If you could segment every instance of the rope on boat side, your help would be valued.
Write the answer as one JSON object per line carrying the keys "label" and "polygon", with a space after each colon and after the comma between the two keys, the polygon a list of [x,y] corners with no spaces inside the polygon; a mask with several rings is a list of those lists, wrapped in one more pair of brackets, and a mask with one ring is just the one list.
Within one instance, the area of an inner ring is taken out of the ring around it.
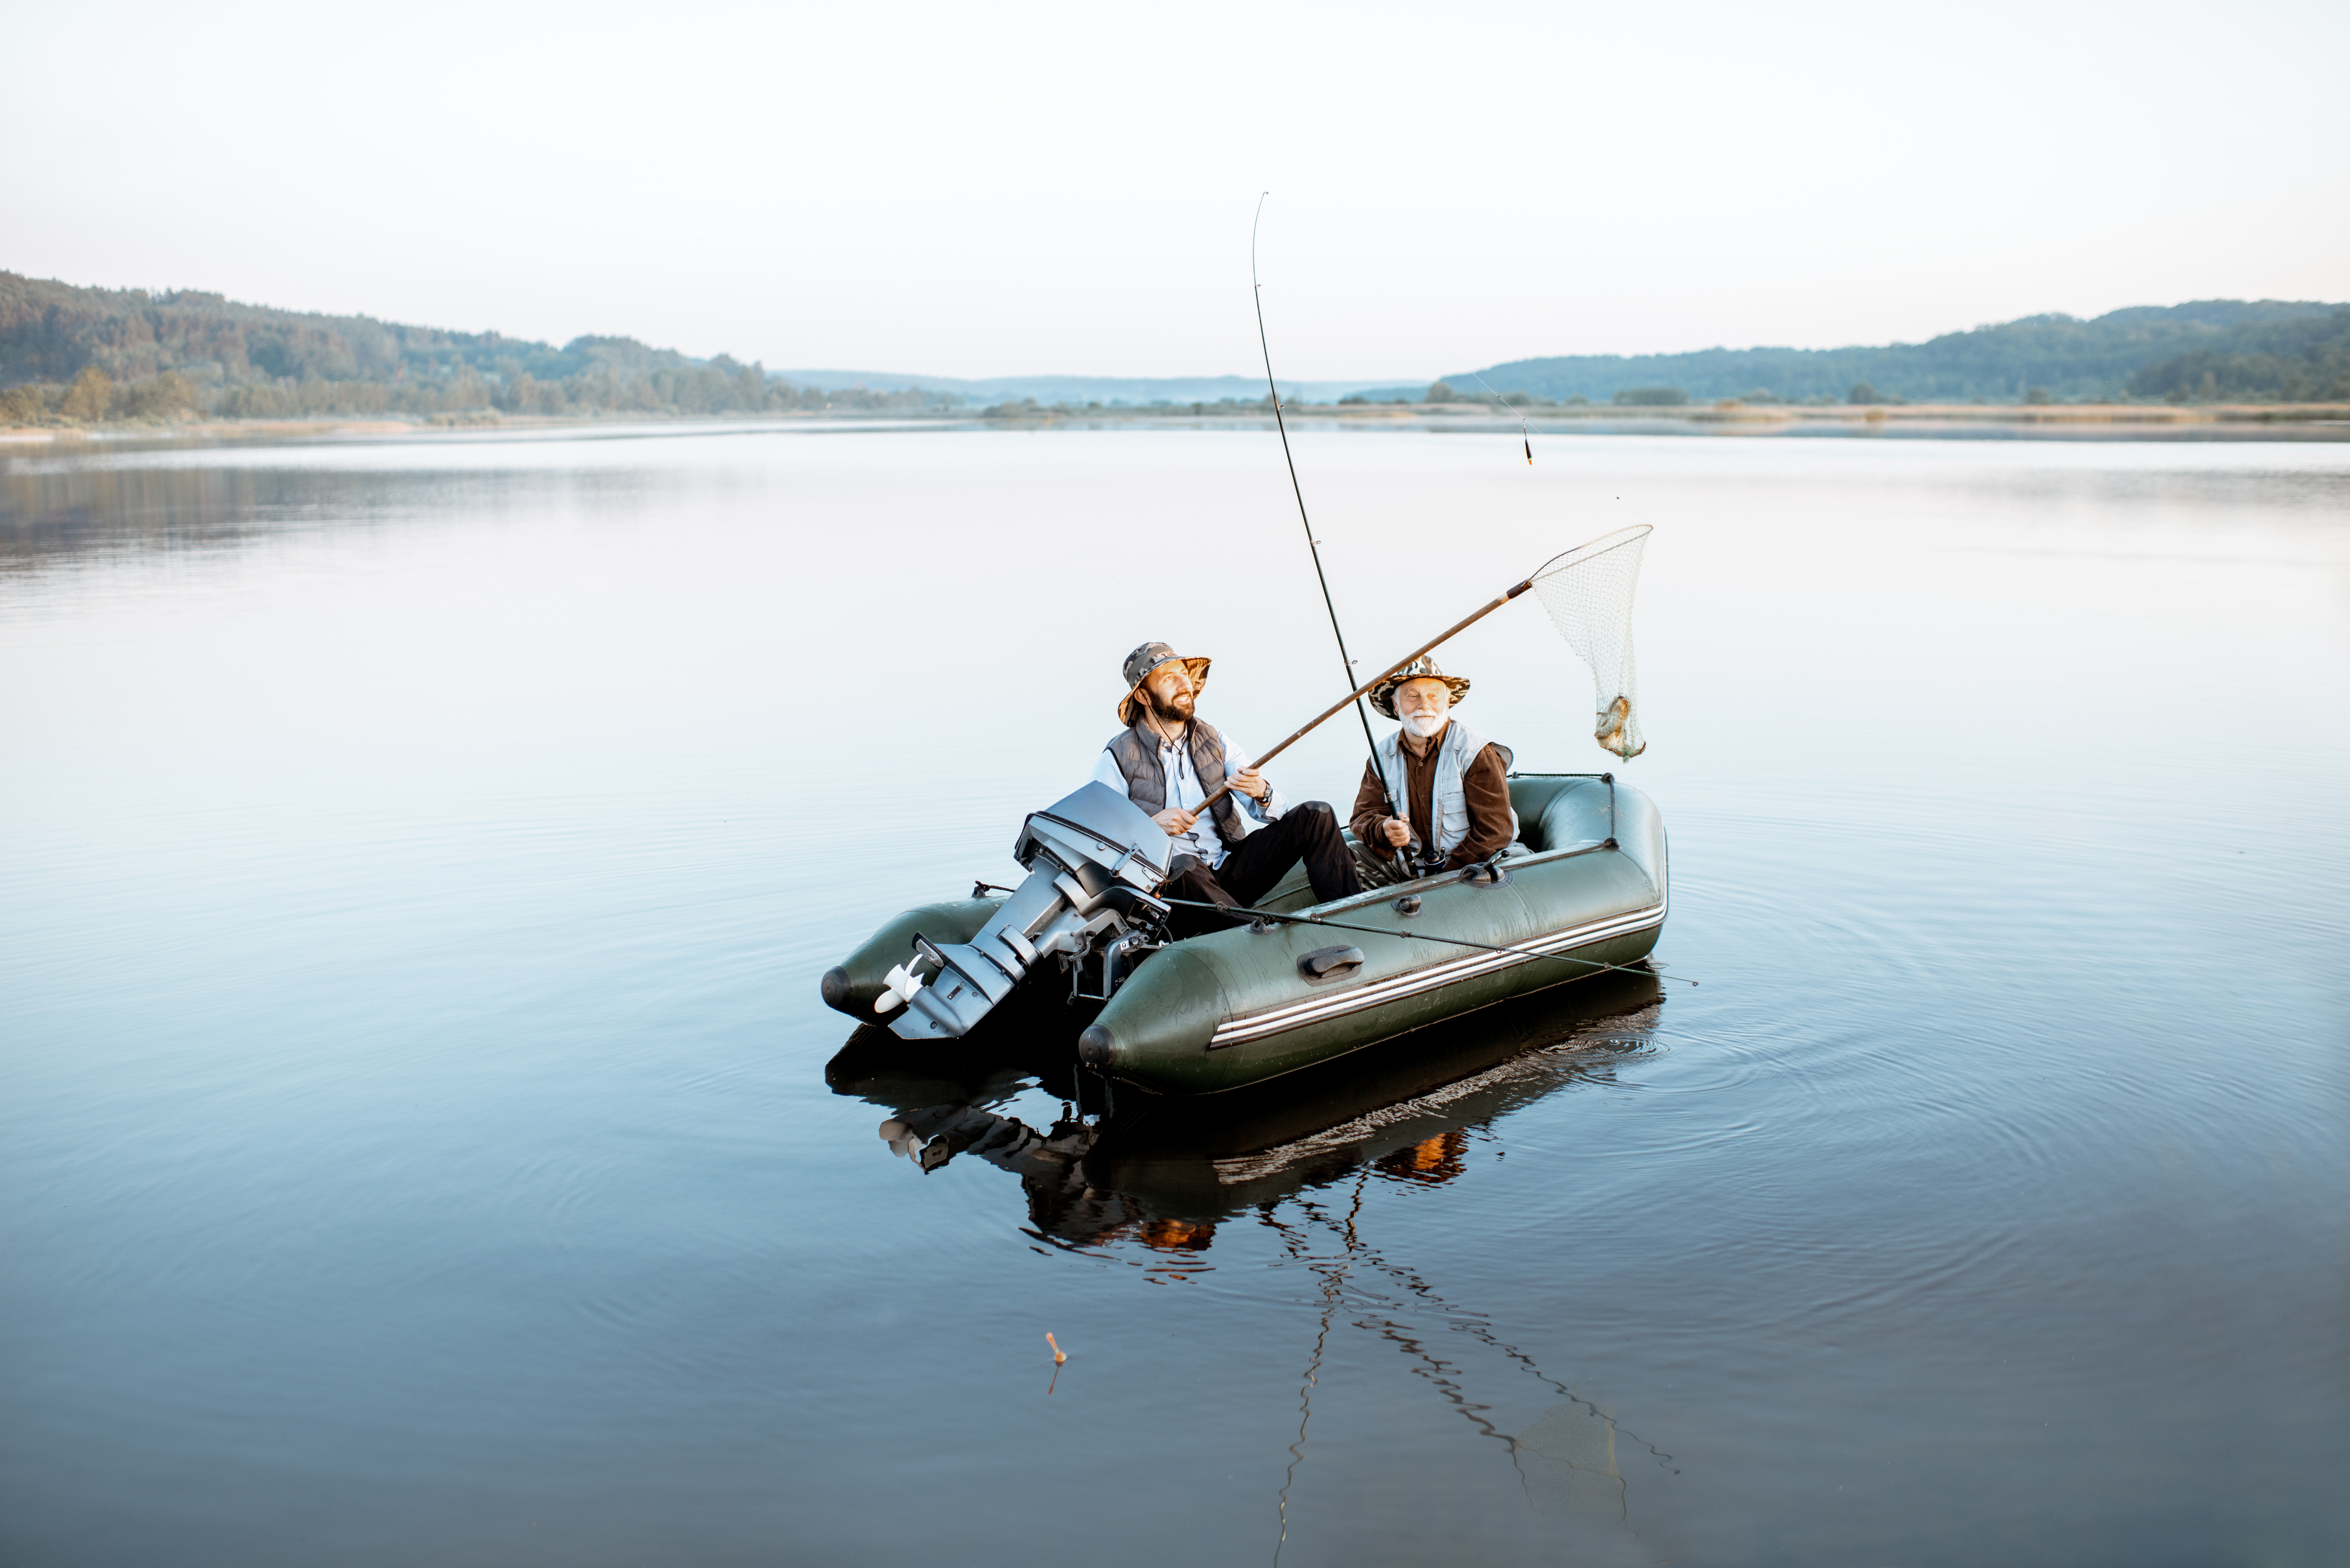
{"label": "rope on boat side", "polygon": [[1596,969],[1651,975],[1659,980],[1674,980],[1697,987],[1698,980],[1667,975],[1651,967],[1635,968],[1523,948],[1486,944],[1413,930],[1402,930],[1328,920],[1311,916],[1297,916],[1161,896],[1160,902],[1211,911],[1235,920],[1263,920],[1412,939],[1535,959],[1551,959]]}

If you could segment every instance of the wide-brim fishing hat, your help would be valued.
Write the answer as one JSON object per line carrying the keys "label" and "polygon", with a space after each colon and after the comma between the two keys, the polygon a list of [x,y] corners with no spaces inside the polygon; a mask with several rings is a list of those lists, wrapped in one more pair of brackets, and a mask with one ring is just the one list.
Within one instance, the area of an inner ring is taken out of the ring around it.
{"label": "wide-brim fishing hat", "polygon": [[1180,657],[1168,643],[1155,641],[1143,644],[1126,656],[1121,670],[1128,690],[1117,706],[1120,725],[1131,726],[1145,700],[1141,687],[1149,675],[1167,662],[1182,664],[1192,684],[1195,700],[1203,689],[1211,660],[1203,657]]}
{"label": "wide-brim fishing hat", "polygon": [[1471,682],[1467,678],[1445,675],[1432,659],[1423,656],[1383,678],[1369,692],[1369,701],[1383,716],[1399,718],[1395,706],[1395,695],[1399,686],[1410,680],[1430,679],[1443,681],[1451,691],[1451,703],[1456,705],[1463,700],[1471,689]]}

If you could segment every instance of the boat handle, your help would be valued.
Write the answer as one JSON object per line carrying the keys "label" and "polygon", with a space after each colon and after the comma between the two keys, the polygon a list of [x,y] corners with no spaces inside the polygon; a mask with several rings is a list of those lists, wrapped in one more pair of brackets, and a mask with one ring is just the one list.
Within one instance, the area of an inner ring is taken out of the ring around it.
{"label": "boat handle", "polygon": [[1365,953],[1357,946],[1341,946],[1316,950],[1301,956],[1297,961],[1300,972],[1309,980],[1323,981],[1344,978],[1358,969],[1365,962]]}

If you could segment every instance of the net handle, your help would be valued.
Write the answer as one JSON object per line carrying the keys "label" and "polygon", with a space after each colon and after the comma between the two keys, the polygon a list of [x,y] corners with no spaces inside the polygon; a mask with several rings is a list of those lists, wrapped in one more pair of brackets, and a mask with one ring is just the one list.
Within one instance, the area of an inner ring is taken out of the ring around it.
{"label": "net handle", "polygon": [[[1534,583],[1532,577],[1521,582],[1419,648],[1383,669],[1380,673],[1322,711],[1252,763],[1252,768],[1259,768],[1324,722],[1366,695],[1389,677],[1531,588]],[[1209,795],[1194,812],[1194,815],[1204,815],[1216,801],[1234,787],[1229,781]]]}
{"label": "net handle", "polygon": [[[1368,693],[1387,679],[1534,587],[1537,581],[1566,570],[1622,545],[1643,538],[1653,530],[1650,524],[1638,524],[1610,533],[1551,559],[1529,576],[1380,671],[1378,675],[1336,701],[1251,763],[1257,770],[1308,733]],[[1207,796],[1192,815],[1203,816],[1217,801],[1234,788],[1229,781]]]}
{"label": "net handle", "polygon": [[[1424,653],[1430,653],[1453,639],[1548,576],[1552,576],[1640,538],[1648,538],[1655,524],[1638,522],[1626,529],[1617,529],[1614,534],[1605,534],[1543,562],[1532,575],[1489,604],[1484,604],[1441,630],[1348,693],[1290,732],[1284,741],[1247,765],[1258,769],[1305,739],[1360,698],[1370,696],[1370,690]],[[1208,815],[1208,807],[1232,793],[1229,780],[1201,804],[1191,815]]]}

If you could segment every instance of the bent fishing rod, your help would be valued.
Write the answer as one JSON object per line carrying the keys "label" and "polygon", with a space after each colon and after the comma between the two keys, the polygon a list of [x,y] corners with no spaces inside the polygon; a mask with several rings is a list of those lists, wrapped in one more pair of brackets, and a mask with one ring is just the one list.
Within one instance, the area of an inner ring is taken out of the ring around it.
{"label": "bent fishing rod", "polygon": [[[1260,330],[1261,348],[1267,376],[1269,398],[1273,405],[1285,462],[1317,579],[1342,660],[1346,680],[1350,682],[1356,679],[1356,664],[1347,652],[1335,605],[1318,554],[1318,541],[1315,538],[1286,434],[1283,409],[1271,361],[1262,304],[1262,287],[1257,266],[1257,238],[1264,202],[1270,192],[1263,192],[1253,221],[1251,244],[1253,297]],[[1384,779],[1377,764],[1378,744],[1360,699],[1360,690],[1347,701],[1354,701],[1372,761],[1371,773],[1381,777],[1384,794]],[[1202,803],[1199,811],[1202,813],[1226,790],[1221,789]],[[1405,860],[1409,846],[1397,847],[1393,854],[1400,866]],[[1399,815],[1391,794],[1386,795],[1389,816]],[[1259,765],[1266,758],[1258,758]]]}

